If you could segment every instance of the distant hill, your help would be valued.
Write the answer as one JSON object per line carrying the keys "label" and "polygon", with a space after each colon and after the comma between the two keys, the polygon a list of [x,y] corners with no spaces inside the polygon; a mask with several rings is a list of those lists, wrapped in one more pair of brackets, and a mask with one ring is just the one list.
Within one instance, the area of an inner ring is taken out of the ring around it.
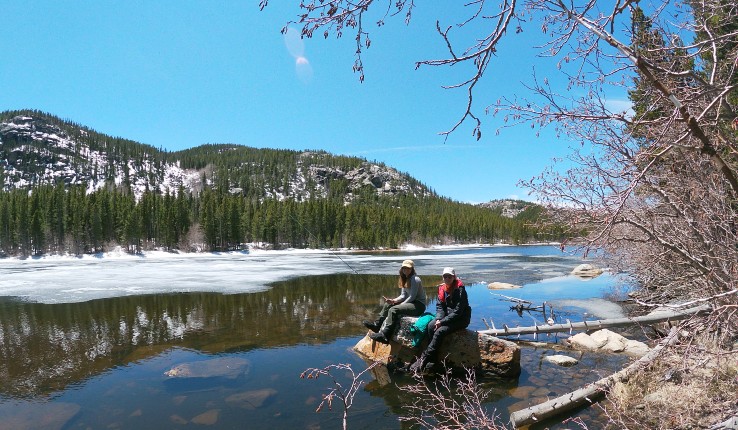
{"label": "distant hill", "polygon": [[181,186],[187,191],[196,194],[205,187],[220,187],[248,197],[306,200],[312,198],[339,197],[350,203],[360,193],[370,190],[379,195],[405,195],[418,197],[435,195],[428,187],[406,174],[380,163],[373,163],[361,158],[332,155],[324,151],[299,151],[255,148],[231,144],[210,144],[176,152],[169,152],[126,139],[104,135],[84,126],[39,111],[24,110],[0,112],[0,185],[7,191],[21,187],[62,182],[69,185],[86,184],[91,191],[107,187],[130,188],[139,198],[146,189],[175,193]]}

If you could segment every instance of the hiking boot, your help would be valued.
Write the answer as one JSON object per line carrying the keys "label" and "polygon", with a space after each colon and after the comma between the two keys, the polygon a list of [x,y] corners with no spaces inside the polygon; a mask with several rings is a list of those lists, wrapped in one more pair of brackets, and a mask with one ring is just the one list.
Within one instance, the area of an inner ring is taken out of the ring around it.
{"label": "hiking boot", "polygon": [[367,320],[362,321],[362,324],[367,328],[373,332],[376,333],[380,330],[382,322],[384,322],[380,319],[377,320],[372,322],[371,322]]}
{"label": "hiking boot", "polygon": [[389,344],[389,341],[384,332],[379,332],[375,333],[369,334],[369,338],[370,338],[375,341],[385,344]]}

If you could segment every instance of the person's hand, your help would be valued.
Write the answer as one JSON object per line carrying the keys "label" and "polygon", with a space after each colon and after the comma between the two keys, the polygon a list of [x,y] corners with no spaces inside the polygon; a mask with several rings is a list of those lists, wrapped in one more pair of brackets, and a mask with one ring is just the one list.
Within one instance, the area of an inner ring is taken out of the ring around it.
{"label": "person's hand", "polygon": [[440,320],[436,320],[434,326],[434,330],[437,330],[441,325],[441,324]]}

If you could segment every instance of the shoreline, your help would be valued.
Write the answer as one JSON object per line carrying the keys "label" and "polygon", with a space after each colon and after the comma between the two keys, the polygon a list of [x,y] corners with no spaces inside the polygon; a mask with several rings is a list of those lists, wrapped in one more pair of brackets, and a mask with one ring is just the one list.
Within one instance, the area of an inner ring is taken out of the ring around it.
{"label": "shoreline", "polygon": [[15,256],[0,257],[0,265],[4,262],[39,262],[75,260],[130,259],[141,259],[162,260],[170,258],[193,258],[210,257],[222,255],[232,256],[237,255],[273,255],[288,254],[292,255],[305,254],[317,254],[334,253],[349,254],[366,253],[373,254],[424,251],[440,251],[482,248],[497,248],[527,246],[559,246],[559,242],[543,242],[539,243],[529,243],[516,245],[503,243],[489,244],[478,243],[474,244],[434,245],[427,246],[407,245],[400,248],[384,249],[360,249],[340,248],[336,249],[328,248],[288,248],[276,250],[263,248],[257,244],[247,244],[247,249],[238,251],[188,252],[177,250],[170,251],[160,250],[151,250],[133,254],[123,251],[122,247],[117,247],[110,251],[91,254],[74,255],[68,254],[47,254],[39,256],[13,257]]}
{"label": "shoreline", "polygon": [[[454,266],[468,284],[497,280],[502,275],[491,268],[491,273],[480,272],[478,265],[482,262],[491,267],[509,267],[509,258],[518,259],[534,254],[569,259],[556,246],[521,246],[468,244],[427,248],[407,247],[393,252],[369,253],[357,250],[284,250],[278,251],[258,250],[223,253],[174,253],[155,251],[142,255],[131,255],[118,252],[79,257],[61,256],[38,258],[0,260],[0,274],[3,278],[0,295],[40,303],[69,303],[123,296],[176,293],[203,293],[238,294],[267,290],[275,283],[315,275],[359,275],[356,282],[368,275],[396,275],[398,261],[408,258],[414,259],[431,285],[442,267]],[[564,275],[571,270],[570,265],[563,260],[557,264],[544,260],[536,277],[552,278]]]}

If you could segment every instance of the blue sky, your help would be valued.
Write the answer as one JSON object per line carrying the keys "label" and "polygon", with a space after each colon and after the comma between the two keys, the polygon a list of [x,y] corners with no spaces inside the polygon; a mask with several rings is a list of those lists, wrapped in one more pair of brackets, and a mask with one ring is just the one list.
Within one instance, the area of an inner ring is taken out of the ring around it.
{"label": "blue sky", "polygon": [[364,53],[365,83],[352,72],[355,47],[350,31],[337,41],[334,37],[302,40],[280,34],[281,28],[299,12],[297,0],[274,0],[261,12],[256,1],[45,1],[29,0],[4,3],[0,28],[0,110],[29,108],[42,110],[105,133],[174,151],[207,143],[234,143],[257,147],[324,150],[383,162],[415,177],[445,197],[472,203],[511,197],[532,200],[516,181],[539,174],[554,158],[564,156],[570,143],[556,140],[548,132],[537,138],[529,126],[495,132],[501,120],[482,113],[484,108],[503,95],[523,94],[520,82],[531,77],[534,65],[538,74],[545,73],[554,63],[537,61],[530,38],[535,36],[535,29],[508,39],[477,91],[477,110],[484,122],[482,140],[472,138],[471,123],[445,139],[437,134],[453,126],[465,109],[466,91],[442,89],[442,85],[456,84],[469,76],[469,67],[414,69],[417,60],[444,57],[444,43],[435,33],[435,19],[449,25],[464,17],[464,8],[453,2],[431,0],[417,4],[412,21],[406,26],[401,17],[389,19],[384,27],[368,26],[373,45]]}

